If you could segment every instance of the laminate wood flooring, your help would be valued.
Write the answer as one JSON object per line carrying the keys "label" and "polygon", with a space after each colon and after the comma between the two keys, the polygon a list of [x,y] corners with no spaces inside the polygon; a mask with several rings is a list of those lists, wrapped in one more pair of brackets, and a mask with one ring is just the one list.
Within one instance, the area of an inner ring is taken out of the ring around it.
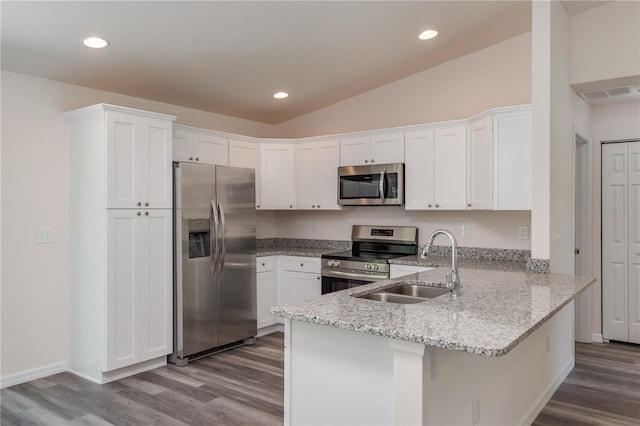
{"label": "laminate wood flooring", "polygon": [[237,348],[195,361],[184,367],[169,365],[103,385],[98,385],[66,372],[1,390],[1,405],[0,422],[1,426],[26,425],[168,425],[174,426],[197,425],[282,425],[284,385],[283,372],[283,333],[274,333],[257,339],[256,345]]}
{"label": "laminate wood flooring", "polygon": [[[275,333],[258,338],[255,346],[238,348],[196,361],[185,367],[169,365],[104,385],[96,385],[66,372],[1,390],[1,426],[26,425],[169,425],[173,426],[198,425],[281,425],[283,421],[283,333]],[[534,422],[534,426],[571,425],[594,425],[619,426],[640,424],[640,346],[620,343],[584,344],[576,343],[576,366]]]}
{"label": "laminate wood flooring", "polygon": [[534,422],[532,426],[581,425],[600,425],[613,426],[640,425],[640,346],[626,343],[612,342],[603,344],[593,343],[576,343],[575,356],[575,367],[558,389]]}

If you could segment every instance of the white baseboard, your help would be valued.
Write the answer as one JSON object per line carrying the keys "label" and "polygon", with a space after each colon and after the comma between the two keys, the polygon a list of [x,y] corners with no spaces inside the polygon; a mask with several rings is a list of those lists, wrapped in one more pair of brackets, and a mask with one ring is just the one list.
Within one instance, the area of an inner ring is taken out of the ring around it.
{"label": "white baseboard", "polygon": [[9,387],[55,374],[67,371],[67,361],[56,363],[19,372],[6,375],[0,378],[0,388]]}
{"label": "white baseboard", "polygon": [[257,337],[260,337],[277,331],[284,332],[284,325],[279,323],[277,323],[269,326],[263,327],[258,329],[257,333]]}
{"label": "white baseboard", "polygon": [[603,343],[604,341],[602,334],[597,333],[593,333],[592,336],[591,341],[597,343]]}
{"label": "white baseboard", "polygon": [[573,369],[575,364],[575,360],[572,356],[559,372],[546,389],[539,397],[527,412],[521,421],[516,424],[523,425],[530,425],[534,422],[536,418],[546,405],[553,395],[554,393]]}

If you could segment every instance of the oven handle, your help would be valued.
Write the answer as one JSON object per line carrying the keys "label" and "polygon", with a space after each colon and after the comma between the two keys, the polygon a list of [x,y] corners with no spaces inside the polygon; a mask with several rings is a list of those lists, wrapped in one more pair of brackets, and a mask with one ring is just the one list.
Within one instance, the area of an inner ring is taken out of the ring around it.
{"label": "oven handle", "polygon": [[363,274],[355,272],[350,272],[331,270],[322,270],[321,275],[324,277],[345,278],[356,279],[366,281],[376,281],[387,280],[390,278],[386,275],[379,274],[378,275],[370,274]]}
{"label": "oven handle", "polygon": [[384,180],[386,169],[385,169],[380,172],[379,189],[381,202],[383,203],[385,202],[384,181]]}

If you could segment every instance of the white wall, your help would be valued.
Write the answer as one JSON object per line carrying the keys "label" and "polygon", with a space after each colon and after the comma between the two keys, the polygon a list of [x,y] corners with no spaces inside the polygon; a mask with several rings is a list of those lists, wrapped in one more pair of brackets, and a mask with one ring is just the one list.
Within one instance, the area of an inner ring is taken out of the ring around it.
{"label": "white wall", "polygon": [[[497,212],[491,211],[476,211],[424,212],[406,211],[401,207],[349,207],[341,211],[307,212],[291,212],[285,211],[278,214],[276,221],[276,235],[283,238],[300,238],[350,240],[352,224],[416,226],[419,228],[420,244],[424,244],[431,232],[438,228],[446,228],[453,232],[460,246],[516,249],[529,250],[529,240],[517,240],[518,226],[530,224],[530,211],[516,211]],[[462,237],[462,225],[470,225],[470,237]],[[448,239],[436,240],[437,245],[449,245]]]}
{"label": "white wall", "polygon": [[[272,126],[160,103],[3,71],[1,100],[2,138],[2,244],[1,357],[1,373],[3,380],[7,375],[32,369],[58,366],[66,361],[67,322],[67,274],[66,241],[67,225],[66,198],[66,154],[65,125],[61,115],[64,111],[101,102],[177,115],[180,123],[257,136],[271,136]],[[37,227],[52,227],[54,240],[52,244],[35,245]]]}
{"label": "white wall", "polygon": [[613,1],[571,17],[570,22],[570,58],[571,66],[569,79],[570,83],[574,84],[640,75],[640,1]]}
{"label": "white wall", "polygon": [[593,172],[592,177],[593,198],[592,209],[592,231],[593,237],[592,258],[593,272],[597,279],[592,290],[592,327],[593,333],[601,335],[602,331],[601,324],[602,317],[601,308],[601,281],[602,277],[601,262],[601,210],[601,142],[611,140],[635,139],[640,138],[640,101],[593,107],[591,113],[592,168]]}
{"label": "white wall", "polygon": [[530,103],[531,96],[531,34],[527,33],[483,49],[444,64],[432,68],[281,124],[276,127],[280,137],[301,137],[323,135],[468,118],[491,108]]}

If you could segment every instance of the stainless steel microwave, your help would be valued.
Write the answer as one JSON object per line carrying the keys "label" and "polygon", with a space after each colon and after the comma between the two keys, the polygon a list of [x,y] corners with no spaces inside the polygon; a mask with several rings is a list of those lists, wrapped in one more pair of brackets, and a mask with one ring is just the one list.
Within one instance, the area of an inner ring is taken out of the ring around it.
{"label": "stainless steel microwave", "polygon": [[344,166],[338,168],[338,204],[343,205],[404,205],[404,163],[394,163],[392,164],[384,164],[357,166]]}

